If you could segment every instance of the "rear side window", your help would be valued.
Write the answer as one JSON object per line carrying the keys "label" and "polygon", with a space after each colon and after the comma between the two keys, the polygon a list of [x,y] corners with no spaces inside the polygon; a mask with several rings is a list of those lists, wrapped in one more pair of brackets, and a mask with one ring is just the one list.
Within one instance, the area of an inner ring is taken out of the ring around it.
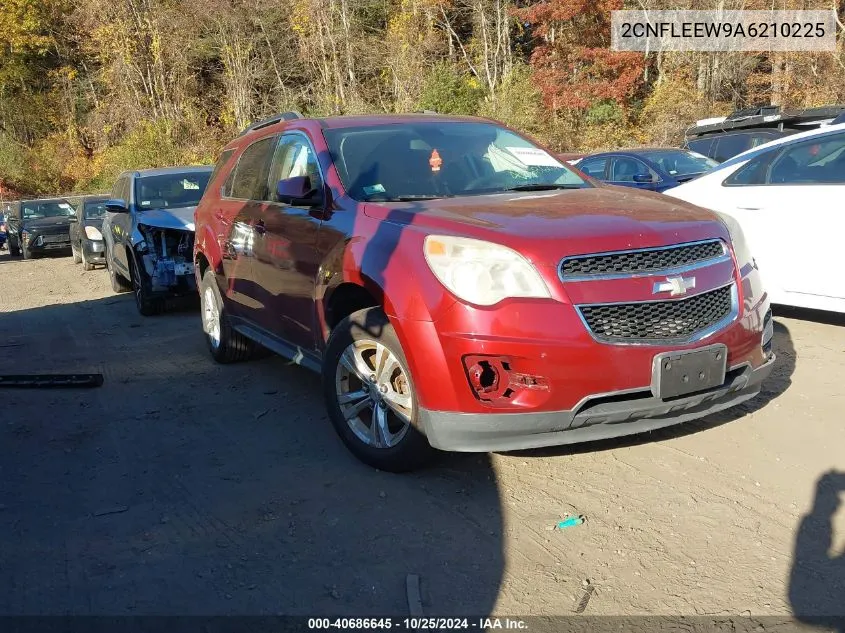
{"label": "rear side window", "polygon": [[113,188],[111,198],[122,200],[126,204],[128,204],[129,196],[129,179],[125,176],[118,179]]}
{"label": "rear side window", "polygon": [[594,178],[600,179],[604,179],[607,158],[602,158],[584,160],[575,166],[588,175]]}
{"label": "rear side window", "polygon": [[845,184],[845,132],[827,136],[789,145],[773,162],[769,177],[771,184]]}
{"label": "rear side window", "polygon": [[719,162],[723,162],[751,148],[753,140],[751,136],[746,134],[733,134],[719,138],[716,145],[714,158]]}
{"label": "rear side window", "polygon": [[711,150],[712,152],[714,140],[711,138],[707,138],[703,139],[698,139],[687,142],[687,147],[691,150],[708,157],[712,157]]}
{"label": "rear side window", "polygon": [[269,168],[271,159],[275,148],[277,137],[272,136],[257,141],[248,147],[242,155],[235,170],[231,184],[230,197],[238,199],[251,200],[264,200],[267,196]]}
{"label": "rear side window", "polygon": [[642,162],[636,159],[625,157],[614,157],[611,162],[611,167],[610,182],[634,182],[634,177],[638,175],[651,175],[652,171]]}
{"label": "rear side window", "polygon": [[234,149],[230,149],[221,153],[216,163],[209,180],[209,183],[213,184],[220,172],[225,166],[228,162],[234,152]]}
{"label": "rear side window", "polygon": [[774,148],[754,158],[724,181],[725,186],[779,185],[792,184],[845,184],[845,133],[839,133],[792,144],[785,148]]}

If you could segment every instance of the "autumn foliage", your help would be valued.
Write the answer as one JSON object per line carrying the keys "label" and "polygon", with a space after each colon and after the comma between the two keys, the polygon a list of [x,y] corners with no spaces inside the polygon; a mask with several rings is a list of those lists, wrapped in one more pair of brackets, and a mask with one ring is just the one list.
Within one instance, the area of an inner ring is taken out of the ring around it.
{"label": "autumn foliage", "polygon": [[[250,122],[290,108],[312,115],[428,110],[493,117],[530,134],[556,149],[578,151],[648,143],[673,144],[682,141],[684,129],[696,119],[729,113],[733,109],[763,102],[802,107],[845,102],[845,37],[836,53],[620,53],[610,50],[611,11],[626,8],[830,8],[830,0],[629,0],[277,0],[1,0],[0,17],[0,182],[25,194],[107,189],[121,169],[214,161],[221,146]],[[839,2],[840,24],[845,18],[845,5]]]}

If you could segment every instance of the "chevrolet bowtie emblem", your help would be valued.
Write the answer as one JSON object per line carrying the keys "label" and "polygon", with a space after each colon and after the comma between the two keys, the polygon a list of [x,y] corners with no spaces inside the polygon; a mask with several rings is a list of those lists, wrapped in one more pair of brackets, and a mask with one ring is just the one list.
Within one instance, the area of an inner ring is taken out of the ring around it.
{"label": "chevrolet bowtie emblem", "polygon": [[689,289],[694,289],[696,285],[696,281],[694,277],[685,278],[683,277],[669,277],[663,282],[656,282],[653,287],[653,294],[665,292],[670,292],[671,296],[675,296],[684,295]]}

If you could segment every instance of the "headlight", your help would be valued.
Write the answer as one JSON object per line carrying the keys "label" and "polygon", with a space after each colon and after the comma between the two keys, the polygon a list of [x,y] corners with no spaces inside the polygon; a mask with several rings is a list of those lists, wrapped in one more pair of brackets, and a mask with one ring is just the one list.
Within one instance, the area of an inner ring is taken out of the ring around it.
{"label": "headlight", "polygon": [[99,241],[103,239],[102,233],[96,227],[92,226],[85,226],[85,233],[88,239]]}
{"label": "headlight", "polygon": [[739,223],[730,215],[723,213],[719,213],[720,217],[726,225],[730,234],[733,249],[741,272],[744,271],[749,264],[756,269],[756,262],[753,257],[743,231]]}
{"label": "headlight", "polygon": [[424,247],[425,258],[432,272],[445,287],[460,299],[478,305],[493,305],[508,297],[550,298],[549,291],[536,269],[520,253],[501,245],[473,239],[448,236],[427,236]]}

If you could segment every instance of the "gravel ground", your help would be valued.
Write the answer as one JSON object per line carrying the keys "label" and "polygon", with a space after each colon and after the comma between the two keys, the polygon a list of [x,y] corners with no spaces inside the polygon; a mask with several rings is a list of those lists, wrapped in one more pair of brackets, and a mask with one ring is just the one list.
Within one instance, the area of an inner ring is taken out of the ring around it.
{"label": "gravel ground", "polygon": [[[808,312],[781,313],[776,320],[777,368],[760,396],[737,411],[644,437],[551,450],[499,455],[445,455],[433,468],[404,477],[377,472],[358,463],[341,445],[325,416],[316,376],[275,357],[236,366],[214,365],[204,348],[196,305],[180,306],[157,318],[139,317],[130,295],[113,295],[103,269],[86,273],[65,257],[20,261],[0,253],[0,373],[102,371],[106,384],[91,390],[4,390],[0,392],[0,614],[327,614],[340,615],[407,614],[406,576],[419,574],[426,614],[541,615],[573,613],[587,580],[595,587],[584,614],[776,615],[845,613],[845,515],[834,503],[845,492],[845,371],[845,319]],[[586,515],[585,524],[558,532],[549,529],[566,513]]]}

